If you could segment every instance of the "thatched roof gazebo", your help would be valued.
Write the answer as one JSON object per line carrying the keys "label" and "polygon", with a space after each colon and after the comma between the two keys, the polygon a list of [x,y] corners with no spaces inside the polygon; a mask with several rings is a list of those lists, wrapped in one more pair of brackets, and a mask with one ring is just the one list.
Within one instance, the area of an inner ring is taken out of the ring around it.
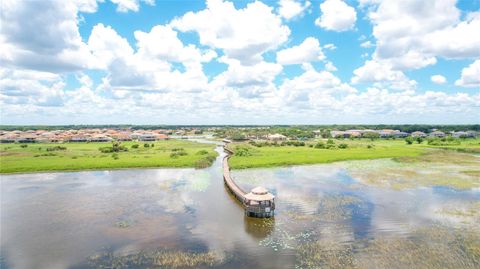
{"label": "thatched roof gazebo", "polygon": [[274,213],[275,205],[275,197],[273,194],[269,193],[267,189],[263,187],[257,187],[252,189],[249,193],[245,194],[243,203],[245,207],[245,213],[247,216],[264,218],[273,217]]}

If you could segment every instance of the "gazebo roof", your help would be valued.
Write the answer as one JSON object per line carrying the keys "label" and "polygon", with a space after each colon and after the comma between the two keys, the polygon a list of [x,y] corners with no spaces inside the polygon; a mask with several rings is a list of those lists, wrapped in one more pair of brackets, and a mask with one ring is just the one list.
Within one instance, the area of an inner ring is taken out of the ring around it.
{"label": "gazebo roof", "polygon": [[257,187],[253,189],[248,193],[245,196],[245,198],[249,200],[260,201],[265,201],[272,200],[276,197],[273,194],[269,193],[267,189],[263,187]]}

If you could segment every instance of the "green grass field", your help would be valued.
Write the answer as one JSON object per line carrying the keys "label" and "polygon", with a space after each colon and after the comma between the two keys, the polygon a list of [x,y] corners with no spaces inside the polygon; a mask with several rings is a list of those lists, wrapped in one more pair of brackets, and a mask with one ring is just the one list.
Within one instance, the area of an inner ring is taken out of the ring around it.
{"label": "green grass field", "polygon": [[[215,145],[209,144],[205,144],[182,140],[169,140],[147,143],[150,144],[154,143],[154,147],[144,147],[144,142],[124,142],[121,144],[128,148],[128,152],[108,153],[102,153],[98,148],[111,146],[111,143],[78,143],[48,144],[44,143],[26,144],[0,144],[0,173],[18,173],[52,171],[67,171],[99,169],[109,169],[147,167],[195,167],[204,166],[211,163],[211,160],[218,154],[214,151]],[[61,150],[47,151],[47,148],[61,146],[66,147],[66,150]],[[186,155],[170,156],[175,152],[182,148]],[[131,147],[135,144],[139,144],[137,149]],[[22,145],[28,145],[23,148]]]}
{"label": "green grass field", "polygon": [[[335,149],[319,149],[306,146],[286,146],[276,147],[272,146],[262,147],[257,147],[244,143],[235,143],[230,145],[235,151],[246,149],[247,153],[243,156],[235,155],[229,161],[231,168],[238,169],[260,167],[268,167],[305,164],[328,163],[338,161],[404,157],[413,157],[418,156],[435,148],[444,148],[470,152],[480,152],[480,139],[471,139],[462,141],[460,145],[444,146],[431,146],[424,142],[420,144],[415,143],[408,146],[404,140],[379,140],[371,141],[367,139],[360,140],[334,140],[335,145]],[[338,144],[347,144],[348,148],[342,149],[338,148]],[[312,144],[315,142],[308,142]]]}

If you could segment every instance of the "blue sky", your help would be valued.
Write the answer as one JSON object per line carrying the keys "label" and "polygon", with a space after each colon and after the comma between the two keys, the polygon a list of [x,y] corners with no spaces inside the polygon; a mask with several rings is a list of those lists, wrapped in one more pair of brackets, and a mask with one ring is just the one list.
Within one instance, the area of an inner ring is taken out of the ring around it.
{"label": "blue sky", "polygon": [[447,124],[480,123],[480,0],[336,0],[224,1],[103,0],[46,1],[8,0],[2,2],[0,37],[0,80],[1,124],[247,124],[438,123]]}

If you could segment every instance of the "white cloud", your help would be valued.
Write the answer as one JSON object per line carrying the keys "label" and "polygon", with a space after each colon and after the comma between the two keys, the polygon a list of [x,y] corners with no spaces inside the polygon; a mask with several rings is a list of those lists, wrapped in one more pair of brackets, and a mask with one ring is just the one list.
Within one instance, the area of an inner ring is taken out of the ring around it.
{"label": "white cloud", "polygon": [[441,75],[435,75],[431,76],[431,81],[436,84],[445,84],[447,81],[445,77]]}
{"label": "white cloud", "polygon": [[360,46],[364,48],[370,48],[374,46],[372,42],[370,41],[366,41],[362,43],[361,44]]}
{"label": "white cloud", "polygon": [[272,8],[260,2],[249,3],[244,9],[236,9],[232,2],[225,2],[221,0],[207,0],[207,9],[196,12],[189,12],[179,18],[172,21],[171,25],[182,32],[193,31],[197,32],[200,38],[200,43],[216,49],[222,49],[226,56],[230,58],[239,60],[244,64],[252,64],[260,62],[263,58],[262,53],[276,48],[281,44],[285,42],[290,34],[290,30],[287,26],[282,24],[281,18],[273,13]]}
{"label": "white cloud", "polygon": [[[258,93],[261,93],[262,88],[268,91],[271,90],[266,86],[274,87],[273,82],[275,78],[282,70],[282,66],[278,64],[263,61],[253,65],[247,65],[249,66],[242,65],[240,61],[226,58],[222,58],[223,61],[228,64],[228,69],[224,72],[215,77],[210,86],[214,88],[223,87],[230,87],[238,89],[244,93],[248,90]],[[253,98],[257,95],[248,94]]]}
{"label": "white cloud", "polygon": [[455,85],[459,86],[468,87],[480,87],[480,60],[476,60],[471,64],[467,67],[463,69],[461,74],[461,78],[456,81]]}
{"label": "white cloud", "polygon": [[[130,12],[128,11],[138,12],[139,10],[140,4],[140,0],[109,0],[113,3],[117,5],[117,9],[115,9],[119,12]],[[155,4],[155,0],[143,0],[141,1],[149,5],[153,5]]]}
{"label": "white cloud", "polygon": [[336,48],[336,46],[334,44],[330,43],[326,44],[322,47],[329,50],[335,50]]}
{"label": "white cloud", "polygon": [[351,80],[353,84],[362,83],[385,83],[391,87],[397,89],[409,89],[413,88],[416,84],[416,82],[412,80],[409,80],[403,72],[398,70],[394,70],[391,65],[385,62],[381,62],[373,60],[367,60],[363,66],[354,70],[354,76]]}
{"label": "white cloud", "polygon": [[312,37],[308,37],[299,45],[288,48],[277,52],[277,62],[283,65],[300,64],[310,62],[319,61],[325,59],[325,55],[323,53],[318,39]]}
{"label": "white cloud", "polygon": [[362,4],[371,4],[369,17],[373,24],[373,35],[377,40],[375,52],[373,56],[374,60],[388,61],[393,68],[401,70],[416,69],[437,63],[436,57],[441,57],[449,59],[480,57],[480,34],[480,13],[476,12],[468,13],[462,22],[461,12],[456,6],[456,0],[435,0],[431,1],[415,0],[402,1],[390,0],[372,2]]}
{"label": "white cloud", "polygon": [[320,17],[315,22],[316,25],[328,30],[339,31],[344,31],[352,29],[354,27],[356,20],[356,13],[355,9],[347,4],[341,0],[327,0],[320,5],[320,9],[322,13]]}
{"label": "white cloud", "polygon": [[88,46],[97,61],[97,65],[99,68],[106,69],[115,60],[119,58],[125,58],[133,56],[134,51],[131,47],[126,39],[117,34],[117,33],[112,27],[101,24],[98,24],[93,27],[92,31],[88,40]]}
{"label": "white cloud", "polygon": [[310,7],[311,3],[310,1],[305,1],[302,5],[302,2],[297,0],[280,0],[279,4],[279,8],[278,11],[279,15],[288,20],[289,20],[300,15],[302,15],[305,10]]}
{"label": "white cloud", "polygon": [[303,67],[305,71],[304,73],[291,79],[286,79],[279,88],[282,99],[286,102],[286,106],[309,108],[304,105],[309,104],[317,99],[320,94],[324,98],[334,98],[329,95],[341,93],[355,93],[357,89],[351,88],[348,84],[340,82],[342,81],[331,73],[326,71],[317,71],[309,64],[305,64]]}
{"label": "white cloud", "polygon": [[185,46],[182,41],[178,38],[177,33],[169,26],[158,25],[153,27],[149,33],[147,33],[140,31],[135,31],[134,35],[137,41],[138,53],[144,55],[144,57],[151,57],[167,61],[179,62],[188,65],[197,64],[201,62],[207,62],[217,56],[214,50],[209,50],[202,54],[202,52],[193,45]]}
{"label": "white cloud", "polygon": [[332,62],[328,61],[325,64],[325,68],[327,71],[334,72],[332,71],[337,71],[337,69]]}
{"label": "white cloud", "polygon": [[4,68],[0,68],[0,83],[1,87],[0,94],[0,98],[4,103],[11,104],[33,104],[39,106],[61,106],[63,103],[63,98],[64,94],[63,89],[65,84],[59,75],[46,72],[40,72],[28,70],[23,70]]}
{"label": "white cloud", "polygon": [[86,45],[82,41],[78,28],[78,11],[93,12],[97,7],[89,1],[7,1],[2,1],[0,36],[0,59],[3,65],[37,70],[63,72],[88,68],[93,59]]}
{"label": "white cloud", "polygon": [[[179,40],[176,32],[168,26],[156,25],[147,33],[139,31],[135,32],[138,50],[134,51],[126,39],[122,37],[111,27],[98,24],[93,29],[88,44],[93,53],[107,72],[107,76],[100,87],[105,90],[114,92],[119,91],[124,96],[125,90],[134,91],[153,91],[168,92],[173,91],[192,92],[206,89],[208,80],[202,69],[202,62],[210,61],[216,54],[212,51],[202,52],[193,45],[186,46]],[[173,62],[177,62],[185,67],[184,70],[179,70],[174,67]]]}

